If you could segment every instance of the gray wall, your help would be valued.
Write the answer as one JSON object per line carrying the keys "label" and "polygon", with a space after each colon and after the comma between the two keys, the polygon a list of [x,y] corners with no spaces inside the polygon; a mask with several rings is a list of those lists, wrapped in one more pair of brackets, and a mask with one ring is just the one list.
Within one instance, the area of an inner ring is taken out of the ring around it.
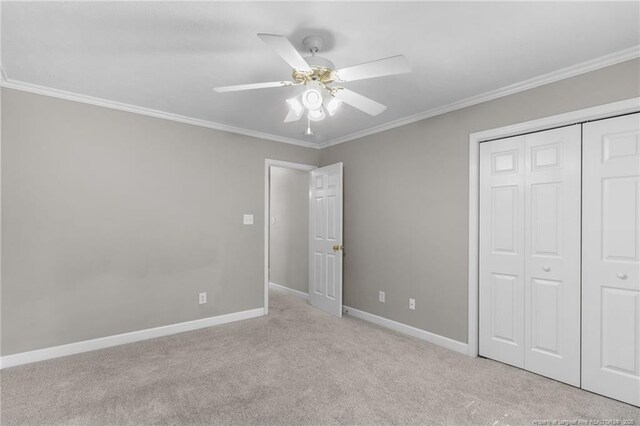
{"label": "gray wall", "polygon": [[[321,150],[321,166],[343,161],[345,177],[345,228],[344,301],[346,305],[463,342],[467,342],[468,206],[468,146],[470,133],[630,98],[640,96],[640,60],[634,60],[610,67],[359,139]],[[386,305],[378,302],[378,290],[386,290]],[[416,298],[416,311],[408,310],[408,297]]]}
{"label": "gray wall", "polygon": [[270,215],[272,219],[270,226],[270,281],[277,284],[303,292],[308,294],[308,244],[309,222],[309,173],[301,170],[271,167],[271,194]]}
{"label": "gray wall", "polygon": [[[2,284],[1,315],[3,355],[217,315],[263,307],[264,187],[264,159],[269,158],[316,165],[319,151],[249,137],[2,88]],[[242,224],[243,213],[254,213],[255,225],[246,227]],[[198,305],[198,293],[207,290],[209,303]]]}
{"label": "gray wall", "polygon": [[[264,158],[311,164],[345,163],[345,304],[460,341],[467,341],[467,283],[468,139],[469,133],[619,100],[640,96],[640,60],[635,60],[318,151],[123,112],[6,89],[1,89],[2,147],[2,238],[1,341],[4,355],[189,320],[263,307],[263,258]],[[244,212],[255,214],[254,226],[241,225]],[[208,291],[209,304],[197,305],[197,293]],[[387,304],[377,303],[377,290],[387,291]],[[408,311],[408,297],[417,298],[417,311]]]}

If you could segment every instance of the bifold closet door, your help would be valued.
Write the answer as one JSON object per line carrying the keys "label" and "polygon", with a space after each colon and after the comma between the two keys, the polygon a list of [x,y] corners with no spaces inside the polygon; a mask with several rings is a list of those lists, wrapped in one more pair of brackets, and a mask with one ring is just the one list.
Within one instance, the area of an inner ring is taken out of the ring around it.
{"label": "bifold closet door", "polygon": [[480,194],[479,285],[480,320],[479,335],[479,351],[480,355],[522,368],[524,367],[524,211],[524,153],[525,149],[524,136],[483,143],[480,146]]}
{"label": "bifold closet door", "polygon": [[583,170],[583,253],[582,382],[583,388],[636,405],[640,405],[640,113],[583,124],[584,165]]}
{"label": "bifold closet door", "polygon": [[576,386],[580,386],[580,316],[581,294],[580,269],[580,243],[581,221],[580,207],[581,134],[580,124],[567,127],[525,135],[525,365],[525,369]]}
{"label": "bifold closet door", "polygon": [[580,125],[483,143],[480,148],[480,355],[491,358],[578,386],[580,380]]}

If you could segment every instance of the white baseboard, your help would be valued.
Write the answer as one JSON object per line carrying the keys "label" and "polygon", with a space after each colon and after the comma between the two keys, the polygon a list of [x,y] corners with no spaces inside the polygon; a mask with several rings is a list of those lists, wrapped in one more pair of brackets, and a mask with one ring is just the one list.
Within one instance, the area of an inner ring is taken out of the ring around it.
{"label": "white baseboard", "polygon": [[250,310],[174,324],[136,331],[99,338],[78,342],[0,357],[0,369],[50,359],[126,344],[145,340],[228,323],[258,317],[264,315],[264,307]]}
{"label": "white baseboard", "polygon": [[466,355],[468,354],[468,344],[461,342],[411,326],[401,323],[350,307],[344,305],[343,312],[349,315],[407,335],[423,340]]}
{"label": "white baseboard", "polygon": [[283,290],[299,297],[306,299],[308,299],[308,293],[293,289],[271,282],[269,282],[269,285],[281,290]]}

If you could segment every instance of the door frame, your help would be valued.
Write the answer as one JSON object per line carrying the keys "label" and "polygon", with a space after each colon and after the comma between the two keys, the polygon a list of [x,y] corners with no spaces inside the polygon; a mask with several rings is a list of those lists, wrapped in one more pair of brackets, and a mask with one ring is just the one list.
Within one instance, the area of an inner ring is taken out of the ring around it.
{"label": "door frame", "polygon": [[469,234],[468,275],[468,355],[472,357],[478,357],[479,333],[479,176],[479,151],[480,143],[503,138],[596,120],[640,111],[640,96],[620,101],[529,121],[473,133],[469,137],[469,220],[468,224]]}
{"label": "door frame", "polygon": [[268,315],[269,297],[269,267],[270,245],[270,186],[271,188],[270,173],[271,167],[278,167],[297,170],[301,170],[309,172],[317,168],[318,167],[314,165],[269,159],[265,159],[265,194],[264,217],[264,315]]}

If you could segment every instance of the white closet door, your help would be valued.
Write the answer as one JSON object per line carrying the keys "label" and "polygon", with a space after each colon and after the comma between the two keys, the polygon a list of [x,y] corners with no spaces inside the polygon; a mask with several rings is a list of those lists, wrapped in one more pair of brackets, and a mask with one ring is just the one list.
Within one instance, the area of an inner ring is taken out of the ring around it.
{"label": "white closet door", "polygon": [[576,386],[580,386],[580,218],[580,206],[581,129],[579,124],[542,132],[534,133],[525,136],[525,248],[524,275],[525,369]]}
{"label": "white closet door", "polygon": [[483,143],[480,151],[480,355],[535,372],[576,386],[580,386],[580,172],[581,158],[580,147],[581,133],[579,125]]}
{"label": "white closet door", "polygon": [[640,113],[588,123],[583,126],[583,148],[584,152],[583,175],[583,317],[582,384],[583,388],[636,405],[640,405],[640,177]]}
{"label": "white closet door", "polygon": [[515,137],[481,144],[480,149],[480,237],[479,281],[480,321],[479,351],[480,355],[519,367],[524,367],[524,173],[524,137]]}

